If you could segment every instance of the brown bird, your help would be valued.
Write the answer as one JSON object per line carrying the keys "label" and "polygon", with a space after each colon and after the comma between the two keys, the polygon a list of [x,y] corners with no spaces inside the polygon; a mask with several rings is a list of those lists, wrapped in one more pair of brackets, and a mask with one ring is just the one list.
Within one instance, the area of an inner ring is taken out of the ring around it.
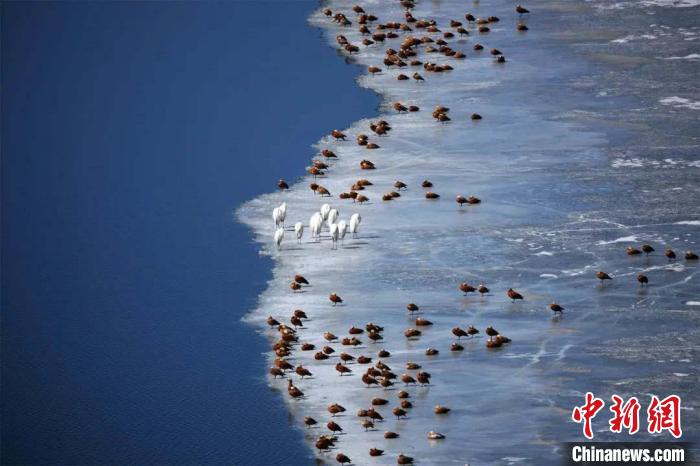
{"label": "brown bird", "polygon": [[437,405],[434,409],[435,414],[447,414],[450,410],[451,409],[441,405]]}
{"label": "brown bird", "polygon": [[408,374],[404,374],[401,376],[401,380],[406,386],[409,384],[416,384],[416,380],[410,375]]}
{"label": "brown bird", "polygon": [[288,392],[291,397],[296,398],[302,397],[304,395],[303,393],[298,387],[294,386],[292,380],[288,380]]}
{"label": "brown bird", "polygon": [[397,80],[404,81],[402,80],[407,80],[411,79],[407,76],[403,74],[399,74],[397,77]]}
{"label": "brown bird", "polygon": [[304,419],[304,423],[307,427],[307,428],[317,424],[317,422],[314,418],[307,416],[305,416]]}
{"label": "brown bird", "polygon": [[502,52],[499,50],[495,48],[493,48],[492,50],[491,48],[490,54],[494,56],[502,55]]}
{"label": "brown bird", "polygon": [[360,355],[357,359],[358,364],[367,364],[371,363],[372,359],[369,357],[362,355]]}
{"label": "brown bird", "polygon": [[332,333],[330,332],[325,332],[323,336],[325,340],[329,341],[337,340],[338,337]]}
{"label": "brown bird", "polygon": [[394,383],[388,378],[385,377],[381,379],[380,384],[382,387],[386,389],[394,385]]}
{"label": "brown bird", "polygon": [[284,179],[280,179],[279,181],[278,179],[277,185],[280,190],[284,190],[289,189],[289,185],[287,183]]}
{"label": "brown bird", "polygon": [[433,183],[428,180],[424,180],[421,184],[422,187],[425,188],[429,188],[433,187]]}
{"label": "brown bird", "polygon": [[473,50],[477,51],[481,51],[485,48],[480,44],[478,43],[473,46]]}
{"label": "brown bird", "polygon": [[437,199],[441,196],[440,195],[436,193],[432,192],[428,192],[425,194],[425,198],[430,200]]}
{"label": "brown bird", "polygon": [[403,105],[399,102],[396,102],[392,105],[395,110],[400,113],[403,112],[407,112],[408,110],[408,108]]}
{"label": "brown bird", "polygon": [[480,114],[476,113],[472,113],[470,116],[471,120],[481,120],[482,118],[482,116]]}
{"label": "brown bird", "polygon": [[450,347],[450,350],[453,351],[460,351],[464,350],[464,347],[460,344],[456,342],[453,342]]}
{"label": "brown bird", "polygon": [[468,295],[468,293],[477,291],[477,289],[465,282],[461,283],[460,282],[459,289],[466,295]]}
{"label": "brown bird", "polygon": [[612,280],[612,277],[611,277],[606,273],[602,271],[598,271],[597,273],[596,271],[596,277],[603,282],[606,280]]}
{"label": "brown bird", "polygon": [[303,324],[302,319],[294,315],[292,317],[291,315],[290,321],[296,330],[297,327],[303,327]]}
{"label": "brown bird", "polygon": [[327,450],[331,447],[332,443],[331,442],[328,438],[322,437],[316,441],[315,445],[317,449],[323,451],[323,450]]}
{"label": "brown bird", "polygon": [[332,415],[330,416],[335,416],[335,415],[346,411],[346,410],[343,406],[336,403],[333,403],[327,407],[327,411]]}
{"label": "brown bird", "polygon": [[387,358],[391,356],[391,353],[388,351],[383,349],[378,352],[378,357],[383,358]]}
{"label": "brown bird", "polygon": [[330,197],[331,195],[330,191],[326,188],[322,186],[318,186],[315,192],[318,194],[320,194],[322,196],[326,196]]}
{"label": "brown bird", "polygon": [[367,419],[366,419],[362,421],[361,426],[366,429],[365,430],[366,432],[370,429],[374,428],[374,423],[371,421]]}
{"label": "brown bird", "polygon": [[345,352],[343,352],[339,354],[339,358],[344,362],[349,362],[354,360],[355,358],[351,355]]}
{"label": "brown bird", "polygon": [[295,309],[293,314],[294,316],[299,318],[302,319],[308,319],[307,315],[306,314],[303,310],[299,309]]}
{"label": "brown bird", "polygon": [[515,9],[518,14],[521,15],[529,13],[529,10],[525,8],[521,5],[517,5]]}
{"label": "brown bird", "polygon": [[491,326],[490,326],[485,329],[485,332],[490,338],[491,339],[496,336],[500,334],[499,333],[496,329]]}
{"label": "brown bird", "polygon": [[[376,332],[371,332],[368,334],[368,338],[374,343],[376,343],[378,341],[383,339],[382,335]],[[378,357],[382,357],[381,355]],[[383,357],[387,357],[389,356],[385,356]],[[380,353],[382,353],[381,350]],[[389,352],[384,352],[387,353]]]}
{"label": "brown bird", "polygon": [[456,198],[456,201],[459,205],[461,208],[463,205],[463,204],[467,203],[467,199],[463,196],[462,195],[458,195]]}
{"label": "brown bird", "polygon": [[414,80],[419,81],[424,81],[424,79],[419,73],[415,72],[412,76]]}
{"label": "brown bird", "polygon": [[275,380],[278,376],[283,379],[285,374],[283,370],[277,367],[270,367],[269,372],[271,376],[272,374],[274,379],[275,377]]}
{"label": "brown bird", "polygon": [[671,249],[667,249],[665,252],[665,256],[670,260],[675,260],[676,258],[676,253]]}
{"label": "brown bird", "polygon": [[349,457],[342,453],[338,453],[336,456],[336,461],[341,464],[348,463],[348,464],[352,462],[351,461]]}
{"label": "brown bird", "polygon": [[631,256],[638,255],[642,253],[640,250],[631,246],[630,246],[626,248],[626,253]]}
{"label": "brown bird", "polygon": [[479,334],[479,330],[477,329],[472,325],[471,325],[467,328],[467,332],[469,336],[473,336],[477,334]]}
{"label": "brown bird", "polygon": [[419,307],[414,303],[410,303],[406,305],[407,310],[411,313],[415,312],[419,310]]}
{"label": "brown bird", "polygon": [[481,284],[477,287],[477,291],[482,295],[488,294],[491,291],[485,285]]}
{"label": "brown bird", "polygon": [[648,284],[649,282],[648,277],[644,274],[640,273],[639,275],[638,273],[637,279],[640,284],[642,287]]}
{"label": "brown bird", "polygon": [[416,370],[421,368],[421,365],[417,363],[409,361],[409,362],[406,363],[405,366],[407,370]]}
{"label": "brown bird", "polygon": [[404,331],[404,333],[405,337],[410,339],[411,338],[419,337],[422,333],[420,330],[413,328],[409,328]]}
{"label": "brown bird", "polygon": [[404,409],[409,409],[413,408],[413,404],[408,400],[404,399],[405,400],[401,400],[400,406]]}
{"label": "brown bird", "polygon": [[698,260],[698,255],[691,251],[686,251],[684,256],[686,260]]}
{"label": "brown bird", "polygon": [[315,345],[314,345],[310,343],[304,343],[303,345],[302,343],[301,350],[304,351],[310,351],[314,349],[315,349]]}
{"label": "brown bird", "polygon": [[518,23],[515,30],[523,32],[529,30],[528,26],[522,23]]}
{"label": "brown bird", "polygon": [[371,408],[367,410],[367,416],[372,419],[377,421],[381,421],[384,419],[382,415],[373,408]]}
{"label": "brown bird", "polygon": [[452,328],[452,334],[458,338],[458,341],[463,336],[465,336],[466,337],[470,335],[464,330],[459,327],[456,327]]}
{"label": "brown bird", "polygon": [[343,430],[337,423],[333,421],[329,421],[326,426],[327,426],[327,428],[333,432],[342,432]]}
{"label": "brown bird", "polygon": [[427,350],[426,348],[425,354],[428,356],[435,356],[439,354],[439,350],[438,350],[434,348],[428,348]]}
{"label": "brown bird", "polygon": [[389,402],[388,400],[381,398],[374,398],[371,400],[371,404],[374,406],[382,406],[388,404]]}
{"label": "brown bird", "polygon": [[400,465],[406,465],[413,464],[413,458],[402,454],[400,454],[397,458],[397,464]]}
{"label": "brown bird", "polygon": [[331,136],[337,140],[344,140],[346,139],[346,135],[345,134],[338,130],[334,130],[331,132]]}
{"label": "brown bird", "polygon": [[402,390],[397,393],[397,397],[400,399],[405,399],[410,398],[410,394],[404,390]]}
{"label": "brown bird", "polygon": [[368,68],[368,72],[372,74],[382,73],[382,69],[378,67],[374,66],[369,66]]}
{"label": "brown bird", "polygon": [[399,190],[406,189],[407,187],[407,185],[403,182],[398,180],[394,182],[393,186]]}
{"label": "brown bird", "polygon": [[322,156],[328,158],[328,159],[333,158],[337,158],[336,154],[334,154],[334,152],[328,149],[324,149],[321,153]]}
{"label": "brown bird", "polygon": [[392,414],[398,418],[396,419],[400,419],[402,417],[406,417],[407,413],[404,409],[398,407],[394,407],[392,411]]}
{"label": "brown bird", "polygon": [[296,374],[300,376],[302,380],[305,376],[307,377],[311,377],[312,373],[301,365],[298,365],[295,370]]}
{"label": "brown bird", "polygon": [[565,308],[560,305],[556,303],[552,303],[549,305],[549,309],[555,313],[563,313],[563,311]]}
{"label": "brown bird", "polygon": [[337,363],[335,367],[335,370],[342,376],[347,373],[351,373],[352,371],[351,369],[341,363]]}
{"label": "brown bird", "polygon": [[644,244],[642,247],[642,251],[648,256],[650,253],[655,251],[655,250],[652,246],[648,244]]}
{"label": "brown bird", "polygon": [[290,283],[290,288],[295,292],[301,290],[302,286],[298,283],[293,281],[293,282]]}
{"label": "brown bird", "polygon": [[352,335],[365,333],[363,329],[352,326],[348,331],[348,333]]}
{"label": "brown bird", "polygon": [[316,354],[315,352],[314,359],[317,360],[325,360],[329,359],[329,356],[326,354],[322,352],[317,352]]}
{"label": "brown bird", "polygon": [[418,317],[415,322],[415,325],[418,326],[430,326],[434,324],[430,321],[426,319],[419,317]]}
{"label": "brown bird", "polygon": [[501,55],[497,57],[496,62],[499,63],[504,63],[506,62],[506,58],[502,55]]}
{"label": "brown bird", "polygon": [[471,205],[481,203],[481,200],[478,198],[474,196],[469,196],[467,199],[467,203]]}
{"label": "brown bird", "polygon": [[332,293],[329,295],[329,299],[333,304],[334,307],[336,304],[343,303],[343,299],[338,295],[336,293]]}
{"label": "brown bird", "polygon": [[384,450],[382,450],[375,448],[370,448],[369,453],[369,455],[374,457],[379,456],[381,456],[384,452]]}
{"label": "brown bird", "polygon": [[514,302],[517,300],[522,300],[524,299],[522,295],[511,288],[509,288],[507,292],[507,296]]}
{"label": "brown bird", "polygon": [[309,283],[307,279],[301,275],[300,274],[296,274],[294,277],[294,281],[297,283],[301,284],[305,284],[308,285]]}
{"label": "brown bird", "polygon": [[421,371],[416,374],[416,378],[421,385],[425,385],[430,383],[431,374]]}
{"label": "brown bird", "polygon": [[269,326],[272,327],[279,326],[280,324],[280,322],[275,319],[271,316],[268,316],[266,321]]}

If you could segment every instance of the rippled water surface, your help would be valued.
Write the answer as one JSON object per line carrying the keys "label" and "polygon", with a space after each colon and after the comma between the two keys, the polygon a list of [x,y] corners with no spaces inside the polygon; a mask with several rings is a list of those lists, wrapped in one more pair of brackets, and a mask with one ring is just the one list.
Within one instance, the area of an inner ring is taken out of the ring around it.
{"label": "rippled water surface", "polygon": [[[644,399],[650,394],[682,396],[685,439],[700,435],[698,368],[700,291],[696,262],[682,260],[683,250],[697,250],[700,221],[698,123],[700,95],[694,82],[700,67],[698,7],[693,2],[532,2],[532,14],[519,19],[511,2],[417,2],[414,17],[435,19],[443,32],[470,10],[476,17],[500,16],[489,33],[447,39],[451,47],[467,54],[465,61],[419,51],[418,60],[450,64],[455,70],[437,74],[416,67],[388,70],[382,63],[387,46],[397,49],[403,37],[368,47],[348,58],[360,64],[381,66],[383,74],[360,77],[359,84],[382,94],[386,102],[379,112],[343,130],[349,139],[341,143],[325,136],[300,164],[327,147],[339,156],[317,181],[334,195],[323,198],[312,193],[310,176],[298,181],[290,190],[261,196],[238,209],[239,218],[251,227],[263,253],[275,258],[274,277],[248,319],[274,340],[278,334],[264,324],[268,314],[286,322],[294,309],[302,309],[311,317],[297,335],[321,348],[325,330],[346,337],[349,327],[374,322],[385,327],[383,342],[374,344],[361,334],[362,345],[349,349],[333,342],[336,352],[328,361],[314,361],[313,352],[294,351],[290,363],[307,366],[315,375],[307,380],[290,377],[306,396],[287,405],[303,430],[302,416],[313,416],[321,426],[306,430],[310,445],[326,430],[328,404],[338,402],[348,410],[335,421],[344,428],[336,449],[318,456],[329,463],[341,451],[358,464],[394,464],[401,451],[421,464],[558,464],[559,442],[581,440],[581,427],[570,421],[570,411],[588,390],[607,400],[612,393]],[[414,407],[404,420],[390,416],[402,383],[391,389],[365,388],[360,378],[366,367],[351,362],[352,375],[340,378],[334,369],[339,351],[376,358],[379,347],[392,352],[384,361],[400,376],[407,361],[415,361],[434,376],[429,387],[408,387]],[[343,221],[358,212],[362,217],[359,237],[346,239],[334,250],[326,227],[318,243],[308,235],[309,217],[325,203],[338,210]],[[363,40],[356,26],[340,27],[318,10],[309,21],[322,29],[330,46],[341,33],[354,45]],[[369,407],[372,397],[388,398],[390,404],[377,408],[386,418],[366,433],[354,412]],[[368,1],[361,4],[381,22],[404,20],[399,3]],[[402,332],[415,324],[404,308],[409,301],[420,305],[420,316],[433,322],[417,340],[407,340]],[[272,208],[287,202],[286,232],[279,251],[273,242]],[[450,352],[452,326],[481,328],[481,336],[462,342],[465,351]],[[371,200],[362,205],[337,198],[361,177],[374,183],[362,192]],[[498,350],[486,349],[483,329],[491,324],[514,341]],[[463,296],[456,287],[462,282],[485,283],[492,291],[487,296]],[[393,126],[388,136],[376,137],[367,126],[381,117]],[[436,104],[450,107],[450,123],[439,124],[429,115]],[[651,256],[627,256],[625,248],[648,243],[657,249]],[[409,186],[395,201],[381,201],[397,179]],[[457,194],[479,196],[482,204],[461,208],[453,201]],[[596,420],[597,440],[622,439],[607,431],[607,420]],[[365,133],[381,148],[372,151],[354,143],[356,134]],[[288,284],[297,272],[312,283],[294,294]],[[420,107],[420,112],[396,114],[389,105],[396,101]],[[333,1],[324,6],[357,20],[347,3]],[[298,245],[290,226],[300,220],[308,229]],[[424,199],[423,179],[431,180],[439,200]],[[563,316],[553,317],[546,306],[555,300],[566,308]],[[507,63],[497,64],[487,51],[495,46],[505,54]],[[425,82],[397,81],[398,73],[424,75]],[[504,294],[512,286],[526,297],[514,304]],[[614,279],[603,286],[594,278],[597,270],[607,271]],[[334,308],[326,297],[336,291],[346,302]],[[673,247],[681,259],[669,263],[662,252]],[[446,417],[432,413],[438,403],[453,409]],[[430,429],[445,434],[445,441],[427,441]],[[386,451],[382,457],[370,458],[366,451],[372,446]],[[377,170],[360,170],[361,159],[373,160]],[[637,273],[649,275],[649,287],[639,287]],[[270,379],[272,386],[284,391],[288,382]],[[400,433],[399,439],[383,439],[386,429]],[[515,31],[520,20],[531,28],[525,33]],[[441,350],[438,356],[425,356],[428,346]],[[486,46],[480,54],[471,49],[476,41]],[[474,111],[484,116],[479,122],[469,120]],[[415,36],[441,36],[414,30]]]}

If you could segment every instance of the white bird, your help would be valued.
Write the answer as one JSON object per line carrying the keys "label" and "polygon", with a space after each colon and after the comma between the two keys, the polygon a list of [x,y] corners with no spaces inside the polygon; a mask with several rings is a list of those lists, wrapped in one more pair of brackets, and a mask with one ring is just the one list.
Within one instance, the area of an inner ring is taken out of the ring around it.
{"label": "white bird", "polygon": [[280,212],[282,212],[284,216],[286,216],[287,206],[286,202],[283,202],[279,207]]}
{"label": "white bird", "polygon": [[277,248],[280,249],[281,247],[281,243],[284,237],[284,230],[283,228],[279,228],[275,231],[274,236],[274,240],[277,245]]}
{"label": "white bird", "polygon": [[341,241],[342,243],[347,232],[347,223],[343,220],[338,223],[339,237]]}
{"label": "white bird", "polygon": [[328,216],[327,223],[328,221],[329,226],[337,220],[339,214],[337,210],[337,209],[334,209],[334,208],[329,211]]}
{"label": "white bird", "polygon": [[324,221],[327,220],[331,208],[329,204],[323,204],[320,209],[320,213]]}
{"label": "white bird", "polygon": [[323,221],[320,213],[316,212],[311,216],[309,224],[311,231],[312,238],[320,237],[320,228]]}
{"label": "white bird", "polygon": [[337,249],[337,243],[339,236],[339,231],[338,224],[332,222],[329,226],[330,234],[332,241],[332,249]]}
{"label": "white bird", "polygon": [[301,243],[301,240],[303,235],[304,227],[302,222],[296,222],[294,226],[294,229],[296,237],[299,243]]}
{"label": "white bird", "polygon": [[353,239],[358,237],[359,227],[360,224],[362,219],[359,213],[355,213],[350,217],[349,229],[352,234]]}
{"label": "white bird", "polygon": [[272,212],[272,215],[275,226],[278,226],[280,222],[280,214],[279,207],[275,207]]}

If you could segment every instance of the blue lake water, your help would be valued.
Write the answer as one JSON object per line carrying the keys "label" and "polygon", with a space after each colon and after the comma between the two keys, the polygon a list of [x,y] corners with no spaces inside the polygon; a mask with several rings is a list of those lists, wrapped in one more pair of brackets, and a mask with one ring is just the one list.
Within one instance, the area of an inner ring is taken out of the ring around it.
{"label": "blue lake water", "polygon": [[3,464],[304,464],[312,461],[300,433],[292,428],[281,397],[268,388],[265,376],[264,341],[239,319],[252,307],[270,274],[270,261],[258,255],[246,228],[235,220],[231,211],[242,202],[273,188],[280,176],[292,181],[304,171],[297,163],[326,124],[342,127],[374,109],[378,98],[354,85],[355,69],[338,59],[306,22],[315,2],[4,2],[2,6],[2,440],[0,455]]}

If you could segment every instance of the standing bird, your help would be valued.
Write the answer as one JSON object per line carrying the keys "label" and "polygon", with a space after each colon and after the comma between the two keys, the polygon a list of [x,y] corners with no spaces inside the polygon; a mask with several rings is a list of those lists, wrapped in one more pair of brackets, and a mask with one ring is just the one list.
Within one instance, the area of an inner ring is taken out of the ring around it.
{"label": "standing bird", "polygon": [[289,189],[289,185],[288,184],[284,179],[279,179],[277,185],[280,190],[284,190]]}
{"label": "standing bird", "polygon": [[424,79],[419,73],[415,72],[412,76],[414,80],[419,81],[424,81]]}
{"label": "standing bird", "polygon": [[278,250],[281,249],[281,243],[284,237],[284,230],[283,228],[279,228],[275,231],[274,236],[274,240],[277,246]]}
{"label": "standing bird", "polygon": [[456,198],[456,202],[459,204],[460,208],[464,205],[463,204],[467,203],[467,199],[463,196],[462,195],[458,195]]}
{"label": "standing bird", "polygon": [[655,251],[655,250],[652,246],[648,244],[644,244],[642,247],[642,251],[648,256],[650,253]]}
{"label": "standing bird", "polygon": [[329,299],[333,304],[334,307],[336,304],[343,303],[343,299],[338,295],[336,293],[332,293],[329,295]]}
{"label": "standing bird", "polygon": [[515,9],[518,14],[521,15],[530,13],[528,9],[527,9],[521,5],[517,5]]}
{"label": "standing bird", "polygon": [[332,239],[332,249],[337,249],[337,242],[339,237],[339,233],[338,226],[336,223],[331,223],[329,227],[331,239]]}
{"label": "standing bird", "polygon": [[421,385],[431,384],[430,383],[431,374],[426,372],[421,372],[416,373],[416,378]]}
{"label": "standing bird", "polygon": [[555,313],[563,313],[563,311],[565,308],[560,305],[556,303],[552,303],[549,305],[549,309]]}
{"label": "standing bird", "polygon": [[491,291],[485,285],[481,284],[477,287],[477,290],[482,296],[489,293]]}
{"label": "standing bird", "polygon": [[336,461],[342,465],[342,464],[347,463],[351,463],[351,461],[349,457],[342,453],[338,453],[336,456]]}
{"label": "standing bird", "polygon": [[331,206],[327,203],[322,205],[319,212],[320,212],[323,221],[326,221],[331,210]]}
{"label": "standing bird", "polygon": [[340,376],[343,376],[345,374],[350,373],[353,371],[351,369],[341,363],[337,363],[335,367],[335,369],[338,373],[339,371]]}
{"label": "standing bird", "polygon": [[347,232],[347,223],[343,220],[338,223],[338,227],[339,239],[341,240],[341,244],[343,242]]}
{"label": "standing bird", "polygon": [[511,288],[509,288],[507,292],[507,296],[514,302],[517,300],[522,300],[524,299],[522,295],[516,291]]}
{"label": "standing bird", "polygon": [[359,213],[355,213],[351,215],[350,221],[349,228],[353,238],[357,238],[358,236],[359,230],[359,226],[362,220],[360,215]]}
{"label": "standing bird", "polygon": [[477,291],[477,289],[465,282],[461,283],[460,282],[459,289],[466,295],[468,295],[468,293]]}
{"label": "standing bird", "polygon": [[485,332],[489,337],[489,339],[492,339],[494,337],[499,335],[499,332],[494,328],[492,326],[488,326],[485,330]]}
{"label": "standing bird", "polygon": [[596,276],[600,281],[601,279],[601,283],[604,283],[605,280],[612,280],[612,277],[611,277],[606,273],[602,271],[598,271],[597,273],[596,271]]}
{"label": "standing bird", "polygon": [[307,416],[305,417],[304,418],[304,424],[309,428],[312,426],[317,424],[317,422],[314,418]]}
{"label": "standing bird", "polygon": [[644,274],[640,273],[639,275],[638,273],[637,279],[640,284],[642,287],[648,284],[649,282],[648,277]]}
{"label": "standing bird", "polygon": [[410,303],[406,305],[407,310],[411,313],[411,314],[419,310],[419,307],[414,303]]}
{"label": "standing bird", "polygon": [[304,227],[302,222],[296,222],[294,226],[295,235],[298,241],[298,243],[301,243],[301,240],[303,235]]}
{"label": "standing bird", "polygon": [[676,253],[671,249],[667,249],[665,252],[665,256],[671,261],[675,260],[676,258]]}
{"label": "standing bird", "polygon": [[454,327],[452,330],[452,334],[458,338],[458,340],[461,339],[462,336],[469,336],[468,332],[467,332],[459,327]]}
{"label": "standing bird", "polygon": [[337,209],[330,209],[328,213],[327,219],[327,223],[330,225],[331,223],[335,223],[335,222],[339,215]]}
{"label": "standing bird", "polygon": [[294,277],[294,281],[299,284],[302,285],[309,285],[309,283],[307,279],[303,276],[299,274],[296,274]]}

